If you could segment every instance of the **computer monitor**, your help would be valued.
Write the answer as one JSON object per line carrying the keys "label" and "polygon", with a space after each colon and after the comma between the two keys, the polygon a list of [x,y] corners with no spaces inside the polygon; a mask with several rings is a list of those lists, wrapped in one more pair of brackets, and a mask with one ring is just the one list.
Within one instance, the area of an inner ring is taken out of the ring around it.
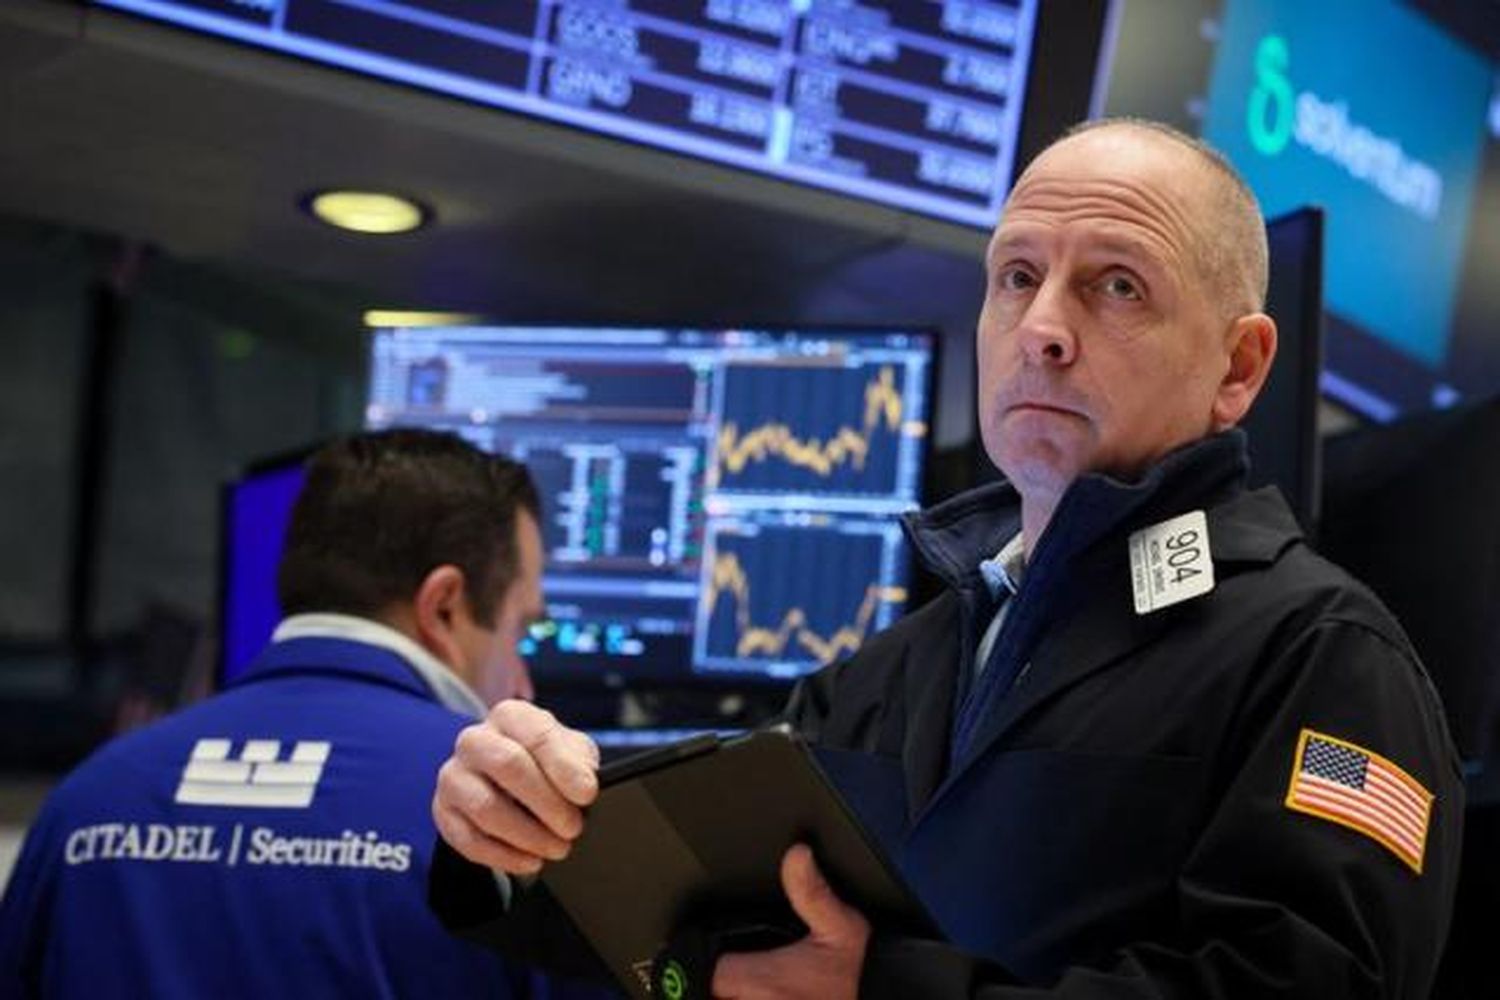
{"label": "computer monitor", "polygon": [[1273,484],[1280,488],[1306,531],[1315,532],[1320,512],[1321,449],[1317,426],[1323,356],[1323,212],[1316,208],[1303,208],[1269,221],[1267,228],[1270,256],[1270,278],[1266,309],[1278,325],[1278,352],[1269,377],[1243,425],[1249,436],[1253,486]]}
{"label": "computer monitor", "polygon": [[221,493],[219,641],[217,684],[220,688],[242,674],[269,641],[281,614],[276,588],[277,572],[293,507],[304,483],[304,464],[312,449],[305,448],[256,461],[223,487]]}
{"label": "computer monitor", "polygon": [[908,556],[896,515],[919,505],[927,442],[935,343],[931,333],[916,329],[861,331],[812,329],[466,327],[378,329],[372,332],[368,427],[419,426],[452,430],[483,448],[502,452],[528,464],[542,493],[548,620],[534,628],[524,647],[539,684],[683,686],[788,681],[852,653],[865,637],[897,620],[907,602]]}
{"label": "computer monitor", "polygon": [[1357,0],[1136,0],[1118,5],[1115,42],[1101,87],[1105,112],[1168,121],[1211,142],[1239,168],[1269,217],[1312,203],[1325,208],[1325,332],[1322,392],[1363,421],[1384,423],[1413,412],[1486,399],[1500,383],[1500,182],[1500,89],[1484,31],[1489,4]]}
{"label": "computer monitor", "polygon": [[[640,0],[602,4],[430,0],[416,4],[305,0],[94,0],[93,4],[493,107],[967,225],[988,229],[1038,131],[1049,135],[1085,116],[1111,4],[1105,0],[855,4],[726,0],[704,3]],[[594,145],[590,157],[617,155],[610,148]]]}

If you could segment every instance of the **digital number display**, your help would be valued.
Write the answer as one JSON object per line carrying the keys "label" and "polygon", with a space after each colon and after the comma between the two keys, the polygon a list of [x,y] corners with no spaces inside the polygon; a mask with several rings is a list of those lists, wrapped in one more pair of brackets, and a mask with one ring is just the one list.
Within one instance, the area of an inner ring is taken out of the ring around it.
{"label": "digital number display", "polygon": [[489,0],[94,0],[97,4],[409,84],[975,226],[991,226],[1009,187],[1036,17],[1034,0]]}

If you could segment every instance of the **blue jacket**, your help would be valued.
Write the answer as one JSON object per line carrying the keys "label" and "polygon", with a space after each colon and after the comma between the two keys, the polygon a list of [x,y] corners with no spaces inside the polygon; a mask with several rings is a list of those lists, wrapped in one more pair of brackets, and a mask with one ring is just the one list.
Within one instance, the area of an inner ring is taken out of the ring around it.
{"label": "blue jacket", "polygon": [[494,956],[449,936],[426,908],[426,878],[435,832],[429,813],[435,775],[466,719],[440,705],[402,657],[381,647],[339,639],[299,638],[273,644],[231,690],[103,747],[55,789],[27,837],[0,910],[0,997],[279,997],[512,996],[514,976]]}

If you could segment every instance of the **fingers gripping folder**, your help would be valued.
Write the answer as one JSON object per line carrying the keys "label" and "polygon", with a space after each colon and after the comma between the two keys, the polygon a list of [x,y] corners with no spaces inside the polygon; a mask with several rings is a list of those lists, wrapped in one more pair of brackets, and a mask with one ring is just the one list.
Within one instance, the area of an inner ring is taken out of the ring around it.
{"label": "fingers gripping folder", "polygon": [[937,938],[934,923],[804,743],[786,729],[775,728],[728,740],[705,735],[613,762],[600,772],[601,792],[569,857],[546,867],[540,878],[630,997],[678,1000],[708,996],[714,963],[722,952],[760,950],[792,942],[806,933],[786,902],[780,880],[781,858],[794,843],[808,842],[835,891],[883,930]]}

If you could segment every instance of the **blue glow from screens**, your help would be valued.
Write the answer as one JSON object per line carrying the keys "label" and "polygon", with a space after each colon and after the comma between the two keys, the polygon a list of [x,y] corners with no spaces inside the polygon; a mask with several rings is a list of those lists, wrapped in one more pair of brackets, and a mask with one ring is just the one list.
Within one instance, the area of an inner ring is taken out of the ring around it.
{"label": "blue glow from screens", "polygon": [[578,127],[972,225],[992,226],[1011,178],[1038,0],[951,1],[891,5],[888,9],[772,0],[711,0],[691,5],[662,0],[612,4],[471,3],[466,0],[262,0],[93,0],[99,4],[238,41]]}
{"label": "blue glow from screens", "polygon": [[709,675],[793,678],[850,654],[866,636],[892,623],[905,607],[908,562],[896,515],[918,506],[926,447],[933,341],[926,333],[720,330],[467,327],[381,330],[374,332],[367,427],[416,425],[449,430],[528,464],[542,495],[548,617],[522,646],[538,678],[567,680],[612,673],[659,681]]}
{"label": "blue glow from screens", "polygon": [[1480,58],[1414,12],[1387,0],[1328,0],[1314,5],[1294,0],[1233,0],[1227,3],[1203,136],[1234,160],[1256,192],[1268,217],[1305,204],[1321,204],[1328,212],[1326,292],[1330,309],[1432,370],[1445,361],[1493,83],[1493,70]]}
{"label": "blue glow from screens", "polygon": [[250,474],[230,486],[227,504],[224,546],[224,595],[221,626],[222,646],[220,684],[238,677],[267,644],[282,614],[276,594],[276,576],[293,507],[305,479],[302,463],[298,462]]}

